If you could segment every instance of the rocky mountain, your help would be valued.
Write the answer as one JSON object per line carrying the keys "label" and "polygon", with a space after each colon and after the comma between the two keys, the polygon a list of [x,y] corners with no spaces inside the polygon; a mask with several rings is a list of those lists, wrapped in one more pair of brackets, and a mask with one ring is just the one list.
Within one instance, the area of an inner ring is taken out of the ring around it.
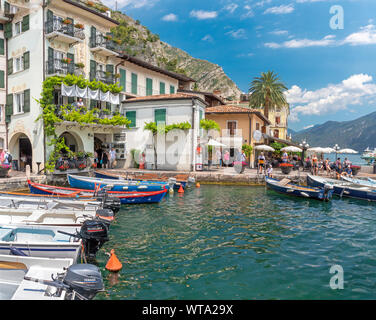
{"label": "rocky mountain", "polygon": [[220,90],[223,98],[238,98],[242,92],[237,86],[225,73],[221,66],[215,64],[208,61],[194,58],[184,51],[174,47],[165,42],[161,41],[158,35],[153,33],[146,27],[141,25],[139,21],[134,19],[119,11],[111,11],[111,17],[118,21],[120,25],[112,30],[114,36],[122,41],[123,49],[129,54],[157,66],[179,73],[183,73],[197,81],[197,85],[196,90],[201,91],[213,92],[215,90]]}
{"label": "rocky mountain", "polygon": [[292,133],[292,137],[293,141],[301,142],[305,138],[310,145],[310,146],[333,147],[336,143],[342,148],[351,148],[360,152],[364,150],[369,146],[372,150],[376,145],[376,112],[375,112],[351,121],[339,122],[333,121],[329,121],[323,124],[315,126],[306,130],[303,130],[298,132]]}

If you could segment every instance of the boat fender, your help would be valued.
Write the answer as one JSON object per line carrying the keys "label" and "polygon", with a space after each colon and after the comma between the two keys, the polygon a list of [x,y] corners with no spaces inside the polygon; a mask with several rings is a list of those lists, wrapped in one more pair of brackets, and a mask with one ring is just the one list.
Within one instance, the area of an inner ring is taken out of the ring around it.
{"label": "boat fender", "polygon": [[309,194],[308,194],[304,192],[301,192],[299,193],[305,197],[310,197]]}

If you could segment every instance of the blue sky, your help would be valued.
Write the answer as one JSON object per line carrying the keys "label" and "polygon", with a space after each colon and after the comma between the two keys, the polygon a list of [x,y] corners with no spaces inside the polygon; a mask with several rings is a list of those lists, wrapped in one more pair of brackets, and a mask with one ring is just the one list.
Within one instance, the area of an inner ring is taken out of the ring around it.
{"label": "blue sky", "polygon": [[[194,57],[210,61],[221,66],[229,77],[235,82],[242,91],[247,92],[252,79],[267,70],[275,70],[289,89],[286,94],[291,110],[288,126],[295,131],[330,120],[341,121],[351,120],[376,110],[376,50],[376,0],[293,0],[289,1],[271,0],[118,0],[118,9],[135,19],[138,19],[154,33],[159,34],[162,40],[187,52]],[[343,10],[343,29],[337,19],[338,9],[330,13],[333,6]],[[102,1],[114,9],[115,0]],[[331,19],[338,24],[339,30],[330,26]]]}

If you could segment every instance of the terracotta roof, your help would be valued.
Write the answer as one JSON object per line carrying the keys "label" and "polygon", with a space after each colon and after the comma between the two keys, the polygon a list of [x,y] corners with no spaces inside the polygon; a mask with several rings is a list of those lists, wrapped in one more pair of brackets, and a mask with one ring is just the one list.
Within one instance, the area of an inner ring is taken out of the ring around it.
{"label": "terracotta roof", "polygon": [[237,105],[221,105],[219,106],[218,106],[206,108],[205,112],[208,114],[213,113],[220,114],[233,113],[237,113],[242,114],[240,113],[249,114],[255,114],[269,124],[271,124],[271,123],[264,115],[260,110],[251,108],[241,107]]}
{"label": "terracotta roof", "polygon": [[128,103],[144,101],[149,101],[168,100],[172,100],[193,99],[197,99],[204,103],[206,105],[208,104],[207,103],[197,96],[192,94],[178,93],[174,93],[176,94],[170,94],[154,95],[138,97],[134,98],[130,98],[126,100],[122,101],[122,103]]}
{"label": "terracotta roof", "polygon": [[176,91],[184,93],[195,93],[207,96],[215,99],[224,105],[225,105],[225,103],[223,99],[217,95],[213,93],[209,92],[196,91],[190,90],[179,89]]}

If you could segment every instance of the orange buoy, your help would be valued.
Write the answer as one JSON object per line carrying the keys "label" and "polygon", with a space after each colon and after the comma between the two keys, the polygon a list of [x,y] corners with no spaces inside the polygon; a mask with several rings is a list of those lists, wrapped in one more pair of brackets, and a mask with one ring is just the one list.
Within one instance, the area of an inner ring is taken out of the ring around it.
{"label": "orange buoy", "polygon": [[200,183],[196,183],[196,188],[200,188]]}
{"label": "orange buoy", "polygon": [[113,272],[117,272],[122,269],[122,265],[121,263],[115,254],[115,250],[113,248],[110,252],[110,257],[105,267],[108,270]]}
{"label": "orange buoy", "polygon": [[180,193],[184,193],[184,190],[181,184],[180,187],[178,191]]}

